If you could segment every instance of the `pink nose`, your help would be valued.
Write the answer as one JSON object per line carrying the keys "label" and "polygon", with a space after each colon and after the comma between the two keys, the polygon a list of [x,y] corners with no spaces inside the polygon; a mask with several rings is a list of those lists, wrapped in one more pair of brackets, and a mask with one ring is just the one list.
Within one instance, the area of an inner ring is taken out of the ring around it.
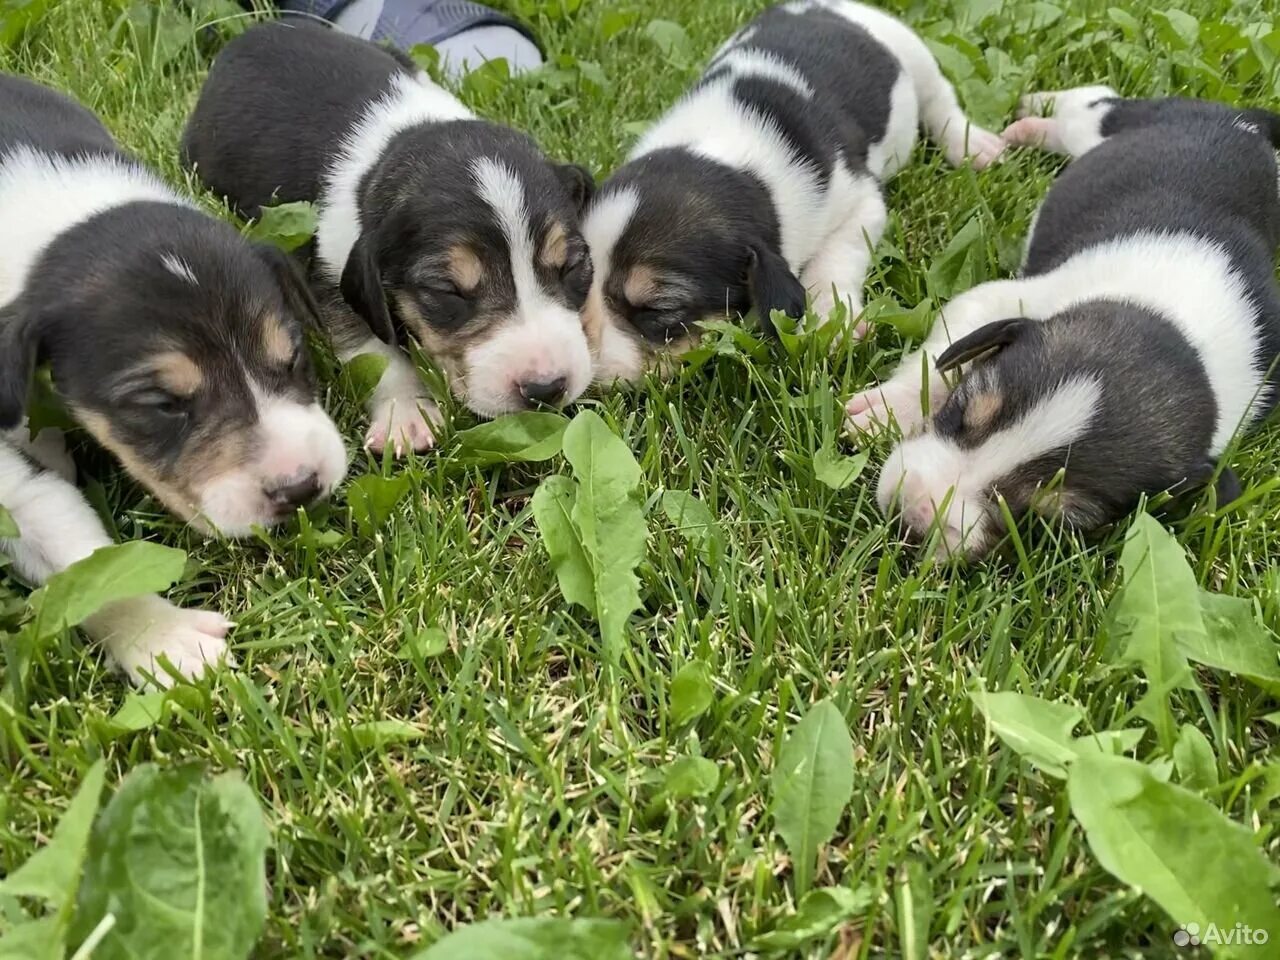
{"label": "pink nose", "polygon": [[937,511],[932,502],[926,499],[922,499],[904,504],[901,515],[903,524],[912,531],[918,533],[923,533],[929,530],[937,519]]}

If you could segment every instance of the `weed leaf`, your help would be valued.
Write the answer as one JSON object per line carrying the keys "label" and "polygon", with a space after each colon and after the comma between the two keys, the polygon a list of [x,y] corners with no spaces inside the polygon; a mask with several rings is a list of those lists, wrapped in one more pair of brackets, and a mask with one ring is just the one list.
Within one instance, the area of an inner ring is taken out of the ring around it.
{"label": "weed leaf", "polygon": [[795,914],[782,922],[773,930],[757,937],[752,944],[753,948],[771,950],[794,949],[814,940],[826,937],[842,923],[859,918],[868,910],[875,898],[868,887],[856,888],[830,887],[814,889],[804,896]]}
{"label": "weed leaf", "polygon": [[667,797],[674,800],[704,797],[713,792],[719,781],[719,769],[715,762],[703,757],[687,756],[674,760],[665,767],[663,794]]}
{"label": "weed leaf", "polygon": [[563,416],[553,413],[532,411],[502,417],[457,433],[460,444],[456,459],[466,465],[483,466],[508,462],[533,462],[549,460],[561,451],[563,437],[568,421]]}
{"label": "weed leaf", "polygon": [[315,233],[317,220],[314,205],[306,201],[296,201],[263,208],[261,215],[249,228],[247,235],[254,240],[273,244],[286,252],[292,252],[307,242]]}
{"label": "weed leaf", "polygon": [[354,357],[342,367],[342,375],[348,385],[353,399],[363,406],[373,394],[390,362],[386,356],[375,353],[364,353]]}
{"label": "weed leaf", "polygon": [[1203,733],[1192,724],[1183,724],[1173,751],[1173,759],[1181,784],[1188,789],[1193,791],[1210,789],[1218,784],[1218,777],[1216,760],[1212,746]]}
{"label": "weed leaf", "polygon": [[88,847],[90,834],[105,779],[105,763],[100,759],[89,770],[67,809],[59,821],[51,840],[31,856],[26,862],[0,881],[0,895],[39,898],[59,912],[61,936],[65,935],[70,916],[70,906],[74,904]]}
{"label": "weed leaf", "polygon": [[350,729],[353,739],[360,748],[367,749],[390,744],[403,743],[421,739],[427,734],[420,725],[396,718],[381,719],[353,724]]}
{"label": "weed leaf", "polygon": [[852,742],[843,716],[832,702],[825,700],[815,705],[793,729],[780,750],[777,765],[772,775],[774,825],[791,853],[798,897],[804,897],[813,878],[819,846],[830,838],[851,798],[854,784],[854,766]]}
{"label": "weed leaf", "polygon": [[975,215],[952,238],[942,252],[932,263],[927,272],[926,279],[928,290],[936,299],[945,300],[986,280],[986,261],[981,223]]}
{"label": "weed leaf", "polygon": [[688,34],[680,24],[664,19],[654,19],[645,28],[644,35],[656,45],[663,55],[670,61],[677,63],[687,62],[690,56],[691,44]]}
{"label": "weed leaf", "polygon": [[714,690],[708,666],[703,661],[691,661],[680,668],[672,679],[669,693],[671,720],[674,725],[680,726],[700,716],[708,710],[714,701]]}
{"label": "weed leaf", "polygon": [[170,696],[170,691],[151,691],[146,693],[134,692],[129,693],[120,708],[109,718],[107,725],[112,738],[152,728],[159,724],[166,714],[165,705]]}
{"label": "weed leaf", "polygon": [[66,628],[78,625],[108,603],[150,593],[163,592],[181,579],[186,563],[186,554],[181,550],[143,541],[132,541],[103,547],[50,578],[43,587],[31,595],[31,604],[39,626],[38,639],[50,636]]}
{"label": "weed leaf", "polygon": [[438,626],[409,632],[401,646],[394,655],[399,660],[423,660],[439,656],[448,650],[449,638],[445,631]]}
{"label": "weed leaf", "polygon": [[577,483],[569,477],[552,476],[544,479],[535,492],[532,503],[534,518],[547,550],[562,593],[567,601],[583,607],[595,617],[596,606],[592,564],[586,554],[573,521],[573,514],[579,491]]}
{"label": "weed leaf", "polygon": [[1077,707],[1012,692],[990,693],[976,689],[971,695],[971,699],[985,718],[992,731],[1008,746],[1046,772],[1058,778],[1066,777],[1065,765],[1077,756],[1071,733],[1084,717]]}
{"label": "weed leaf", "polygon": [[489,920],[459,928],[426,950],[415,955],[411,960],[629,960],[633,955],[628,945],[628,928],[619,921],[541,917]]}
{"label": "weed leaf", "polygon": [[266,882],[264,859],[269,837],[255,792],[234,773],[209,778],[197,765],[163,771],[149,764],[134,768],[103,811],[91,835],[88,859],[77,908],[73,943],[80,943],[109,911],[117,921],[92,954],[95,960],[246,960],[264,928],[266,913]]}
{"label": "weed leaf", "polygon": [[66,933],[65,924],[58,916],[48,916],[16,925],[0,936],[0,960],[66,960]]}
{"label": "weed leaf", "polygon": [[0,505],[0,538],[16,538],[20,537],[20,531],[14,519],[9,511]]}
{"label": "weed leaf", "polygon": [[392,478],[386,478],[376,474],[367,474],[353,480],[348,487],[347,497],[353,519],[362,536],[371,539],[389,520],[397,504],[407,493],[410,487],[410,476],[402,473]]}
{"label": "weed leaf", "polygon": [[1168,699],[1174,689],[1194,687],[1194,680],[1181,644],[1203,645],[1208,641],[1199,598],[1200,590],[1184,552],[1177,540],[1149,514],[1141,513],[1130,527],[1120,559],[1125,583],[1112,602],[1110,613],[1113,625],[1125,642],[1122,660],[1141,665],[1148,684],[1148,693],[1139,707],[1140,714],[1155,723],[1164,749],[1171,750],[1175,734]]}
{"label": "weed leaf", "polygon": [[1178,636],[1180,651],[1192,661],[1243,677],[1274,694],[1280,694],[1280,650],[1266,628],[1257,618],[1252,600],[1200,591],[1199,597],[1206,630],[1203,634],[1185,633]]}
{"label": "weed leaf", "polygon": [[929,933],[931,928],[934,899],[931,880],[924,864],[913,859],[896,875],[895,898],[897,913],[897,924],[902,945],[903,960],[929,960]]}
{"label": "weed leaf", "polygon": [[826,443],[813,455],[812,464],[815,477],[819,482],[833,490],[842,490],[853,484],[862,473],[868,461],[869,455],[864,452],[851,456],[840,455],[831,443]]}
{"label": "weed leaf", "polygon": [[1186,789],[1164,782],[1145,765],[1127,758],[1091,755],[1081,756],[1069,767],[1068,790],[1071,810],[1083,827],[1094,855],[1108,872],[1152,898],[1179,924],[1198,923],[1203,929],[1211,922],[1229,931],[1239,922],[1260,930],[1280,930],[1280,915],[1269,889],[1280,873],[1265,857],[1247,828],[1228,819],[1220,811]]}
{"label": "weed leaf", "polygon": [[725,548],[724,536],[715,518],[705,503],[686,491],[678,490],[668,490],[663,494],[662,503],[663,512],[674,525],[682,538],[695,547],[704,563],[713,568],[718,566],[724,554]]}

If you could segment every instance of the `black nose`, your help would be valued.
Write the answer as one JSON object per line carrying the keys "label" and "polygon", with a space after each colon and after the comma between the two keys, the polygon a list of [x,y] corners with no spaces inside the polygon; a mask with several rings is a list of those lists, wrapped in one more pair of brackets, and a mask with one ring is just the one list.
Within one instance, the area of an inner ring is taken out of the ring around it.
{"label": "black nose", "polygon": [[264,493],[273,504],[282,510],[291,510],[299,506],[309,504],[317,498],[321,490],[318,475],[314,472],[310,472],[297,479],[290,479],[278,485],[264,488]]}
{"label": "black nose", "polygon": [[547,381],[539,381],[529,380],[521,382],[519,386],[520,393],[529,407],[535,407],[541,405],[557,405],[563,400],[567,385],[567,379],[563,376]]}

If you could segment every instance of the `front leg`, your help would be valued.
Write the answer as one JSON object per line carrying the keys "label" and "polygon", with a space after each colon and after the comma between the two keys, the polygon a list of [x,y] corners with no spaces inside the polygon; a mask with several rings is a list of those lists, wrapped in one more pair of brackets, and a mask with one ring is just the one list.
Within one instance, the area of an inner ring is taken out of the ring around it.
{"label": "front leg", "polygon": [[[889,379],[851,398],[846,405],[847,423],[850,429],[859,432],[877,432],[895,421],[903,434],[908,436],[922,429],[929,413],[946,400],[949,390],[943,376],[935,370],[936,358],[953,342],[992,322],[1024,316],[1036,317],[1034,300],[1035,284],[1030,280],[1002,280],[985,283],[962,294],[946,305],[921,347],[905,356]],[[920,400],[928,394],[928,410]]]}
{"label": "front leg", "polygon": [[[1022,98],[1017,112],[1018,120],[1004,130],[1002,137],[1013,145],[1035,147],[1074,158],[1079,157],[1101,143],[1104,138],[1102,131],[1103,121],[1118,103],[1118,94],[1112,88],[1104,86],[1089,86],[1060,91],[1048,91],[1033,93]],[[1043,115],[1051,110],[1052,116]]]}
{"label": "front leg", "polygon": [[[852,323],[861,314],[863,307],[863,291],[874,253],[887,224],[887,209],[879,185],[873,178],[865,177],[855,181],[849,189],[850,197],[818,252],[803,269],[801,280],[811,299],[813,309],[821,325],[828,321],[838,302],[844,302],[849,309],[848,319]],[[858,322],[854,328],[855,336],[862,338],[867,332],[866,324]]]}
{"label": "front leg", "polygon": [[[22,578],[38,586],[57,573],[112,542],[97,515],[73,485],[56,473],[38,466],[9,444],[0,442],[0,503],[9,511],[19,530],[19,538],[0,540],[0,546]],[[168,686],[172,679],[159,663],[162,657],[182,676],[196,677],[221,660],[228,660],[225,637],[232,624],[219,614],[210,611],[183,609],[154,594],[123,600],[107,605],[84,622],[85,632],[103,644],[112,658],[139,685],[153,675],[158,685]]]}

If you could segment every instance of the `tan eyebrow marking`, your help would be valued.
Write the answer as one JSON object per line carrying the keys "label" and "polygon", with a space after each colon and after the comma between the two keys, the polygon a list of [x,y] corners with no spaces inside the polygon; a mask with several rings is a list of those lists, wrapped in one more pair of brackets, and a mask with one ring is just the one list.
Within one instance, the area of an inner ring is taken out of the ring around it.
{"label": "tan eyebrow marking", "polygon": [[1003,397],[999,392],[987,390],[977,393],[971,397],[965,407],[963,419],[966,428],[977,431],[988,427],[998,414],[1003,405]]}
{"label": "tan eyebrow marking", "polygon": [[290,335],[289,331],[279,316],[273,312],[266,314],[262,320],[263,345],[269,358],[283,364],[289,362],[293,357],[296,345],[294,338]]}
{"label": "tan eyebrow marking", "polygon": [[550,227],[542,244],[539,254],[539,261],[545,267],[555,269],[563,268],[567,260],[568,250],[568,235],[563,224],[556,220]]}
{"label": "tan eyebrow marking", "polygon": [[451,278],[462,292],[473,292],[479,285],[483,277],[483,265],[480,259],[470,247],[462,244],[455,244],[448,250],[448,270]]}
{"label": "tan eyebrow marking", "polygon": [[623,292],[626,299],[630,304],[638,306],[646,305],[660,290],[657,271],[648,265],[639,265],[630,269],[623,286]]}
{"label": "tan eyebrow marking", "polygon": [[178,397],[190,397],[200,389],[204,382],[204,376],[198,364],[184,352],[169,350],[154,355],[145,362],[166,390]]}

